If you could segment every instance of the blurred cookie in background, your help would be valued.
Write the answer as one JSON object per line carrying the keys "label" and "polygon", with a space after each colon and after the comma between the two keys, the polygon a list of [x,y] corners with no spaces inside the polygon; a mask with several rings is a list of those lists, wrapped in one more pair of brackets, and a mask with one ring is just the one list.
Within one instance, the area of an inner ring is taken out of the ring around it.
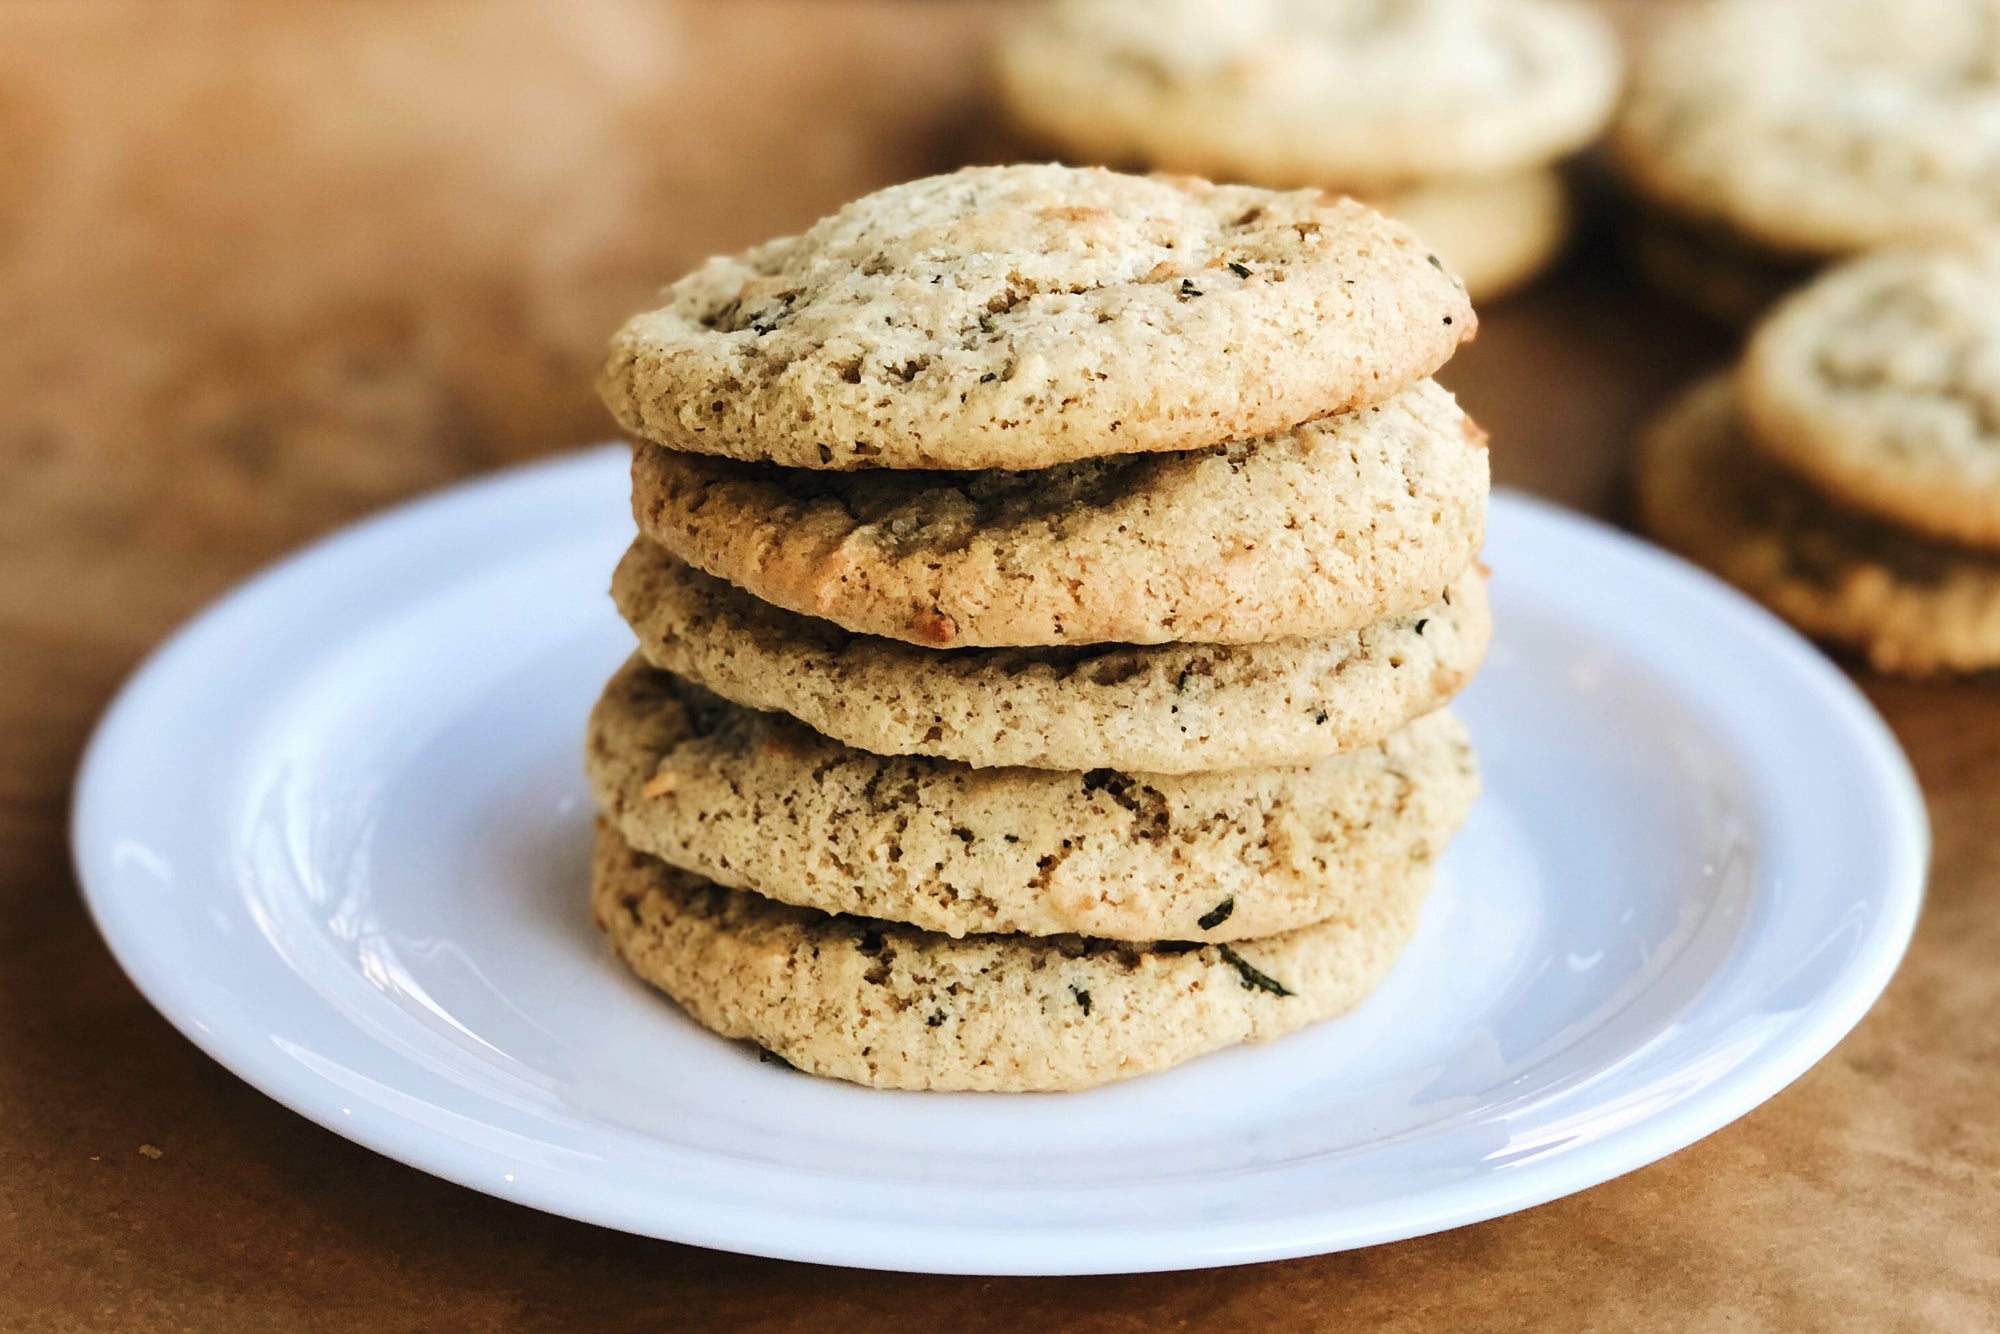
{"label": "blurred cookie in background", "polygon": [[1779,308],[1750,341],[1739,378],[1743,411],[1762,448],[1839,502],[1938,540],[2000,551],[2000,239],[1973,243],[1884,251],[1838,266]]}
{"label": "blurred cookie in background", "polygon": [[1719,224],[1678,217],[1641,205],[1625,212],[1620,240],[1627,261],[1652,289],[1713,320],[1738,330],[1748,327],[1786,293],[1812,278],[1821,263],[1810,257],[1764,250]]}
{"label": "blurred cookie in background", "polygon": [[1630,91],[1612,134],[1615,165],[1642,203],[1632,249],[1638,265],[1666,294],[1733,324],[1743,324],[1829,259],[1894,243],[1973,234],[2000,224],[2000,4],[1993,0],[1704,0],[1668,11],[1636,49]]}
{"label": "blurred cookie in background", "polygon": [[1531,279],[1560,251],[1570,213],[1556,162],[1596,138],[1612,111],[1622,67],[1615,37],[1596,11],[1574,0],[1281,0],[1048,0],[1030,7],[1003,35],[998,56],[999,85],[1013,128],[1024,141],[1070,160],[1170,171],[1286,188],[1314,186],[1353,194],[1411,223],[1465,281],[1475,299],[1490,299]]}
{"label": "blurred cookie in background", "polygon": [[1836,266],[1782,303],[1754,332],[1739,371],[1695,387],[1658,420],[1642,445],[1639,470],[1640,517],[1656,537],[1720,573],[1813,636],[1860,651],[1876,670],[1918,676],[2000,668],[2000,253],[1991,242],[1881,252]]}
{"label": "blurred cookie in background", "polygon": [[1410,225],[1440,255],[1476,300],[1490,300],[1529,283],[1558,257],[1569,237],[1571,214],[1568,187],[1559,171],[1547,169],[1471,181],[1450,181],[1419,185],[1370,198],[1376,208]]}

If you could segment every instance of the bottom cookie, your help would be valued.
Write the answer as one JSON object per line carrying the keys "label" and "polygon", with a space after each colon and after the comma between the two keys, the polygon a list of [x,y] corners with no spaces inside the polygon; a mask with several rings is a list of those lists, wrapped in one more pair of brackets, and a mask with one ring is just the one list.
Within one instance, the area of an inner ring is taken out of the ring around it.
{"label": "bottom cookie", "polygon": [[1978,671],[2000,666],[2000,556],[1947,546],[1842,509],[1754,450],[1738,426],[1734,388],[1718,376],[1697,385],[1666,412],[1646,434],[1639,461],[1638,498],[1642,523],[1660,540],[1712,569],[1770,607],[1809,635],[1860,650],[1879,671],[1913,675]]}
{"label": "bottom cookie", "polygon": [[1380,983],[1414,930],[1430,879],[1429,865],[1419,865],[1349,917],[1233,946],[1172,942],[1144,945],[1076,937],[976,936],[954,939],[897,924],[797,908],[717,885],[637,852],[609,829],[600,831],[593,871],[593,915],[625,962],[704,1026],[726,1037],[749,1040],[801,1070],[879,1088],[923,1090],[1050,1091],[1081,1089],[1153,1072],[1223,1047],[1272,1039],[1351,1008]]}

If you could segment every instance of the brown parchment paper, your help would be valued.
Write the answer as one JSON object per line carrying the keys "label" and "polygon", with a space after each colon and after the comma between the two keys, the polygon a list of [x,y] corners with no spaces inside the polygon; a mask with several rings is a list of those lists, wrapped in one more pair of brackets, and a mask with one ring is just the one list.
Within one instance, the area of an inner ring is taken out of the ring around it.
{"label": "brown parchment paper", "polygon": [[[987,151],[979,51],[995,11],[984,4],[818,0],[175,3],[140,0],[14,0],[0,7],[0,1294],[4,1330],[960,1329],[1976,1329],[2000,1327],[2000,692],[1990,685],[1868,685],[1913,756],[1933,806],[1938,850],[1929,906],[1910,959],[1876,1012],[1818,1068],[1757,1113],[1655,1167],[1512,1218],[1360,1253],[1175,1276],[1020,1281],[894,1276],[761,1261],[626,1237],[506,1205],[373,1156],[266,1100],[179,1039],[122,978],[86,921],[64,853],[67,792],[86,731],[120,679],[179,619],[272,556],[385,502],[508,461],[609,435],[588,383],[602,340],[619,317],[700,257],[797,227],[858,192]],[[1487,313],[1482,337],[1447,374],[1491,431],[1497,478],[1613,515],[1630,427],[1680,379],[1728,354],[1725,342],[1648,300],[1594,252],[1534,293]]]}

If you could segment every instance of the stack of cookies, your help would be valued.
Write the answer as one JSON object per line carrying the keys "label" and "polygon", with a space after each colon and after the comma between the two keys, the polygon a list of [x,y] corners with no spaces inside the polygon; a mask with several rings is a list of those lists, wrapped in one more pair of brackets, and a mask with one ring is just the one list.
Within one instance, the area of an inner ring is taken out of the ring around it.
{"label": "stack of cookies", "polygon": [[1746,323],[1826,262],[1887,245],[1980,234],[2000,224],[2000,5],[1993,0],[1704,0],[1672,8],[1636,51],[1632,87],[1612,136],[1618,168],[1644,203],[1632,240],[1638,264],[1662,291],[1733,323]]}
{"label": "stack of cookies", "polygon": [[895,187],[854,203],[800,235],[706,264],[618,334],[600,387],[637,444],[632,497],[640,534],[614,576],[614,598],[641,642],[592,715],[587,761],[602,822],[594,885],[595,916],[627,963],[705,1025],[809,1071],[885,1088],[1078,1089],[1164,1067],[1227,1044],[1267,1039],[1351,1007],[1377,983],[1413,930],[1434,862],[1477,790],[1467,738],[1443,706],[1480,663],[1490,629],[1479,567],[1488,477],[1482,435],[1430,377],[1474,327],[1465,294],[1405,229],[1348,200],[1043,166],[976,169]]}
{"label": "stack of cookies", "polygon": [[1074,161],[1169,170],[1276,187],[1316,186],[1352,193],[1413,227],[1483,301],[1529,281],[1555,257],[1568,231],[1569,205],[1556,161],[1599,136],[1612,112],[1622,69],[1617,41],[1602,17],[1582,0],[1291,0],[1045,0],[1024,9],[1002,38],[996,73],[1010,119],[1024,142]]}
{"label": "stack of cookies", "polygon": [[1657,536],[1724,575],[1812,635],[1862,652],[1877,670],[1916,675],[2000,668],[2000,241],[1877,253],[1836,267],[1780,305],[1753,334],[1738,373],[1700,384],[1664,415],[1645,440],[1639,481],[1643,519]]}

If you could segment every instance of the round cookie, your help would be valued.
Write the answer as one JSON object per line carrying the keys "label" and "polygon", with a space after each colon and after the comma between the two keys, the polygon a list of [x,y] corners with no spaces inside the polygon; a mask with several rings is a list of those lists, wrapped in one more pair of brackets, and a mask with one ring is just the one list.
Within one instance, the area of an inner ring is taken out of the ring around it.
{"label": "round cookie", "polygon": [[593,871],[593,915],[625,962],[705,1027],[726,1037],[749,1040],[801,1070],[880,1088],[1006,1091],[1076,1090],[1156,1071],[1222,1047],[1271,1039],[1352,1008],[1385,977],[1417,924],[1432,868],[1417,864],[1350,915],[1238,946],[1176,942],[1142,945],[1077,937],[972,936],[957,940],[897,924],[821,913],[715,885],[633,850],[609,830],[600,833]]}
{"label": "round cookie", "polygon": [[957,938],[970,933],[1076,934],[1128,940],[1233,940],[1268,935],[1350,913],[1437,856],[1468,812],[1479,782],[1463,727],[1445,710],[1420,718],[1379,744],[1309,766],[1173,776],[1012,768],[980,769],[926,757],[880,757],[823,737],[787,716],[748,710],[635,660],[614,677],[592,714],[585,758],[597,806],[632,847],[718,883],[805,907],[897,921]]}
{"label": "round cookie", "polygon": [[1000,88],[1011,117],[1024,134],[1076,160],[1145,165],[1223,179],[1381,191],[1435,178],[1496,176],[1540,166],[1593,140],[1611,112],[1621,73],[1618,46],[1602,16],[1575,0],[1270,0],[1254,5],[1206,0],[1055,0],[1026,9],[1004,35],[997,58]]}
{"label": "round cookie", "polygon": [[928,754],[973,765],[1168,773],[1307,763],[1374,743],[1450,699],[1470,677],[1484,655],[1491,627],[1482,578],[1469,569],[1438,602],[1422,610],[1335,635],[1262,644],[931,650],[861,635],[771,606],[677,561],[641,539],[627,552],[613,578],[613,596],[649,661],[747,707],[789,713],[823,734],[879,755]]}
{"label": "round cookie", "polygon": [[1697,385],[1649,430],[1641,448],[1638,479],[1641,520],[1656,537],[1738,585],[1810,635],[1859,649],[1877,670],[1917,676],[2000,667],[2000,557],[1942,546],[1838,508],[1752,449],[1740,431],[1731,383],[1719,377]]}
{"label": "round cookie", "polygon": [[2000,9],[1989,0],[1711,0],[1672,9],[1635,55],[1633,81],[1614,131],[1614,153],[1625,176],[1649,199],[1677,213],[1717,222],[1769,249],[1827,256],[1925,237],[1974,234],[2000,223]]}
{"label": "round cookie", "polygon": [[1934,538],[2000,549],[2000,242],[1981,245],[1880,253],[1841,265],[1786,302],[1751,338],[1738,379],[1739,409],[1752,442],[1834,500]]}
{"label": "round cookie", "polygon": [[1465,285],[1469,296],[1481,303],[1501,298],[1531,281],[1553,262],[1567,241],[1570,215],[1567,189],[1559,171],[1542,169],[1483,179],[1443,180],[1367,200],[1384,213],[1411,226]]}
{"label": "round cookie", "polygon": [[773,604],[853,630],[938,648],[1101,643],[1256,642],[1353,628],[1430,604],[1480,550],[1488,489],[1485,438],[1441,387],[1429,379],[1380,405],[1311,422],[1285,433],[1188,453],[1117,456],[1029,472],[819,472],[740,463],[641,445],[633,461],[633,509],[641,531],[670,553]]}
{"label": "round cookie", "polygon": [[1272,433],[1325,414],[1378,402],[1436,370],[1476,325],[1465,293],[1409,231],[1351,200],[1045,165],[973,168],[892,187],[855,202],[798,235],[708,263],[667,289],[665,306],[632,318],[615,337],[598,388],[621,424],[639,437],[682,450],[805,468],[1031,469],[1111,454],[1183,450]]}

